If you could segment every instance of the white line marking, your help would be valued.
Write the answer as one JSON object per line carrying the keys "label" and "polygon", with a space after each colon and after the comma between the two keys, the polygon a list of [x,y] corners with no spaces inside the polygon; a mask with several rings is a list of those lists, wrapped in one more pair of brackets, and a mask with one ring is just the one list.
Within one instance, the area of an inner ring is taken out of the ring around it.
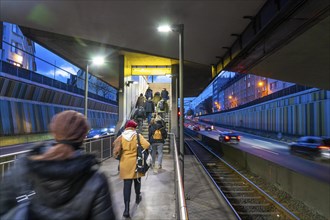
{"label": "white line marking", "polygon": [[280,154],[267,149],[254,145],[251,145],[251,147],[261,150],[265,151],[269,153],[276,154],[274,155],[278,155]]}

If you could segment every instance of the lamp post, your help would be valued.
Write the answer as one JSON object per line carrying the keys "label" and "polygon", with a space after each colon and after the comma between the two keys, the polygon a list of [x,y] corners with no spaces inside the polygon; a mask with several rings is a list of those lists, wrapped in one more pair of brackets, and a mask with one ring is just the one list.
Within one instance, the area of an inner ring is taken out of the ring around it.
{"label": "lamp post", "polygon": [[161,32],[168,32],[170,31],[179,33],[179,89],[180,105],[180,109],[179,126],[180,126],[179,130],[179,134],[180,138],[179,137],[180,143],[180,153],[179,157],[181,161],[181,167],[182,179],[184,175],[184,136],[183,127],[184,107],[183,86],[183,69],[184,49],[184,24],[177,24],[179,25],[166,26],[162,26],[158,27],[158,31]]}
{"label": "lamp post", "polygon": [[[84,105],[84,114],[87,119],[88,102],[88,74],[89,68],[89,64],[88,62],[86,66],[85,83],[85,89],[84,102],[85,100]],[[98,66],[103,64],[104,62],[104,58],[102,57],[97,57],[93,58],[93,59],[91,63],[91,65],[98,65]]]}

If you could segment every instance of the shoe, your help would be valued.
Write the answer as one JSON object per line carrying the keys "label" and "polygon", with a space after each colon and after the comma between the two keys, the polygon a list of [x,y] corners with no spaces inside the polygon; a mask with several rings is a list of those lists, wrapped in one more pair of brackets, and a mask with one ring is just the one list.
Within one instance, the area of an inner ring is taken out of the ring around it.
{"label": "shoe", "polygon": [[158,167],[154,167],[153,171],[156,175],[158,172]]}
{"label": "shoe", "polygon": [[162,165],[159,165],[159,169],[162,169]]}
{"label": "shoe", "polygon": [[142,197],[141,194],[140,194],[136,196],[136,204],[138,204],[142,201]]}
{"label": "shoe", "polygon": [[125,209],[123,213],[123,217],[128,218],[130,218],[129,211],[129,202],[125,202]]}
{"label": "shoe", "polygon": [[154,168],[154,173],[158,173],[158,171],[160,167],[160,166],[156,161]]}

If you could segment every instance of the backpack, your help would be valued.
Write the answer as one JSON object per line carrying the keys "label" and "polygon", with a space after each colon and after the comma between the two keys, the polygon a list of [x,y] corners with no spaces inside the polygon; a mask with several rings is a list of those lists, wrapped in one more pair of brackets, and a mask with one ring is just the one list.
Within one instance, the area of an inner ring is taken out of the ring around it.
{"label": "backpack", "polygon": [[156,140],[162,140],[163,139],[162,134],[160,129],[159,129],[155,130],[155,131],[153,135],[153,139]]}
{"label": "backpack", "polygon": [[139,118],[143,118],[145,116],[145,112],[143,107],[139,107],[137,111],[137,117]]}
{"label": "backpack", "polygon": [[144,149],[141,145],[140,140],[139,133],[137,133],[137,155],[136,168],[135,172],[145,174],[148,170],[151,165],[152,159],[150,154],[149,153],[148,149]]}
{"label": "backpack", "polygon": [[160,100],[159,103],[159,109],[162,111],[166,110],[165,109],[165,105],[164,100]]}

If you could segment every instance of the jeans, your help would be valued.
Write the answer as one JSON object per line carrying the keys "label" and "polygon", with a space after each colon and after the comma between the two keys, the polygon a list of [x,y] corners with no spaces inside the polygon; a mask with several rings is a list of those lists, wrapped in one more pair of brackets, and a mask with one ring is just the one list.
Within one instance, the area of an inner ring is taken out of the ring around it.
{"label": "jeans", "polygon": [[137,118],[138,128],[138,132],[141,133],[143,128],[143,119],[141,118]]}
{"label": "jeans", "polygon": [[149,112],[145,114],[147,114],[147,121],[149,125],[151,120],[152,115],[152,114],[153,113]]}
{"label": "jeans", "polygon": [[124,202],[130,202],[131,192],[132,184],[133,180],[134,180],[134,186],[136,195],[140,195],[141,191],[141,178],[139,178],[135,179],[124,179],[124,186],[123,190],[124,198]]}
{"label": "jeans", "polygon": [[151,145],[152,149],[152,153],[151,151],[153,163],[154,165],[156,161],[155,162],[156,157],[156,153],[157,151],[158,155],[157,161],[158,165],[162,165],[163,153],[163,148],[164,144],[162,143],[154,143]]}

